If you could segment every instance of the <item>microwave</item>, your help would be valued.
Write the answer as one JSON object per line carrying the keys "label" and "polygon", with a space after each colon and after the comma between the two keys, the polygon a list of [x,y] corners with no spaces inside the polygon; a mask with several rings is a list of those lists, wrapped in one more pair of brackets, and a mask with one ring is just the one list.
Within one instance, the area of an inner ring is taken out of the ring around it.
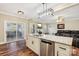
{"label": "microwave", "polygon": [[64,29],[65,28],[65,24],[57,24],[57,29]]}

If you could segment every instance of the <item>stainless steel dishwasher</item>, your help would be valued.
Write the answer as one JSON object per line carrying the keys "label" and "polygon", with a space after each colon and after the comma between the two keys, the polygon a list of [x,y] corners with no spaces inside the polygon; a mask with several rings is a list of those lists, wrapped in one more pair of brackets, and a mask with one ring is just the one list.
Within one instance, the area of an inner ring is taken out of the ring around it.
{"label": "stainless steel dishwasher", "polygon": [[54,42],[44,39],[41,39],[40,48],[40,56],[54,56]]}

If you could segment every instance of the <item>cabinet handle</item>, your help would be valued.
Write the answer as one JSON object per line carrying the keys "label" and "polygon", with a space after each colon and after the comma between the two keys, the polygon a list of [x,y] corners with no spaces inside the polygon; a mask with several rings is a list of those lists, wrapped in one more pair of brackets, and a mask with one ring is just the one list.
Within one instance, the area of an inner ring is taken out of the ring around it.
{"label": "cabinet handle", "polygon": [[34,44],[34,41],[32,41],[32,44]]}
{"label": "cabinet handle", "polygon": [[58,54],[58,50],[57,52],[57,56],[60,56]]}
{"label": "cabinet handle", "polygon": [[66,50],[66,48],[60,47],[58,48],[65,50]]}

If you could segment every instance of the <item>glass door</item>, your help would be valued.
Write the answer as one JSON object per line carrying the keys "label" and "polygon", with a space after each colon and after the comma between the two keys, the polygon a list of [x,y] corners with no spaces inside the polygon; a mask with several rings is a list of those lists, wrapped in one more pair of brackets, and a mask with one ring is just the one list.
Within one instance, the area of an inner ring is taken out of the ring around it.
{"label": "glass door", "polygon": [[9,42],[16,40],[16,23],[7,23],[6,26],[6,41]]}
{"label": "glass door", "polygon": [[12,22],[6,22],[4,26],[5,32],[4,31],[5,38],[5,42],[13,42],[14,41],[26,39],[26,28],[24,23],[20,23]]}
{"label": "glass door", "polygon": [[16,30],[17,34],[17,39],[20,40],[24,39],[24,25],[22,24],[17,24],[17,32]]}

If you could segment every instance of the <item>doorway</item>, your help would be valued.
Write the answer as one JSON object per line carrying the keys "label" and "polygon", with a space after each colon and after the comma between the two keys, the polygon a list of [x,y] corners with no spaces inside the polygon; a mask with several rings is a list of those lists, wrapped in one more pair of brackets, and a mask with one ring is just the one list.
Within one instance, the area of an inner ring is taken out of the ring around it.
{"label": "doorway", "polygon": [[4,33],[5,37],[4,35],[5,39],[6,42],[11,42],[20,40],[24,40],[26,37],[25,38],[26,34],[26,24],[21,22],[20,23],[12,21],[5,21],[4,28]]}

